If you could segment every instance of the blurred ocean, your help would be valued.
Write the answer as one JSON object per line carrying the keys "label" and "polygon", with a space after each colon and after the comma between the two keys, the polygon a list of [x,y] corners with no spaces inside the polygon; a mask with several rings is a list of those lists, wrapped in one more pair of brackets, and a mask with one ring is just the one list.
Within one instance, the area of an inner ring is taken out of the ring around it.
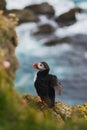
{"label": "blurred ocean", "polygon": [[[42,40],[45,40],[43,39],[38,41],[35,37],[31,36],[31,31],[37,26],[36,23],[27,23],[17,26],[16,31],[17,31],[19,44],[16,50],[16,54],[19,60],[20,64],[19,68],[16,74],[15,83],[15,89],[22,94],[26,93],[30,93],[34,95],[37,95],[33,84],[33,80],[35,72],[35,71],[32,67],[33,63],[34,63],[38,61],[44,61],[48,62],[49,66],[51,67],[51,71],[50,73],[57,75],[62,84],[62,88],[63,92],[61,97],[60,97],[56,95],[56,99],[59,100],[63,101],[72,105],[77,104],[82,104],[87,101],[87,51],[85,47],[81,45],[69,44],[65,43],[58,45],[50,47],[46,47],[42,45]],[[59,0],[14,0],[16,1],[11,0],[7,0],[8,5],[7,6],[8,9],[17,8],[21,9],[29,4],[39,3],[44,2],[48,2],[53,5],[56,11],[57,16],[70,9],[78,5],[80,7],[84,9],[87,9],[87,0]],[[72,36],[76,34],[83,34],[83,35],[87,34],[87,16],[86,12],[81,14],[76,14],[77,22],[74,24],[70,26],[61,28],[58,28],[55,33],[56,36],[64,37],[65,36]],[[49,22],[45,17],[40,17],[44,24],[45,23]]]}

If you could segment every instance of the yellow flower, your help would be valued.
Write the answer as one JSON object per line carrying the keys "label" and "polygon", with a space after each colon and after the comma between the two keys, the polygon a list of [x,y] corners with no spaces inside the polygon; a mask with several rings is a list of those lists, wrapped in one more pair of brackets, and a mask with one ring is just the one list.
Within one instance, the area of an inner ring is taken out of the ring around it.
{"label": "yellow flower", "polygon": [[86,112],[86,110],[84,106],[82,106],[78,109],[82,112]]}

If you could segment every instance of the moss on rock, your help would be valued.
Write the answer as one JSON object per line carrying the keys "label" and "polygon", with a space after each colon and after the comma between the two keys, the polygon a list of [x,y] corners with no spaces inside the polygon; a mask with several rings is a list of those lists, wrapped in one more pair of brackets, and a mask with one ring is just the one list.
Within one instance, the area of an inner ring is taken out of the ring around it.
{"label": "moss on rock", "polygon": [[14,28],[15,27],[15,23],[13,19],[13,21],[7,18],[2,15],[0,15],[0,64],[4,66],[2,67],[7,67],[4,65],[9,64],[10,68],[9,66],[8,69],[5,70],[14,77],[15,76],[15,72],[18,67],[18,63],[17,59],[15,55],[15,49],[17,45],[18,41],[17,43],[17,37],[16,32]]}
{"label": "moss on rock", "polygon": [[24,98],[26,102],[30,105],[31,104],[36,104],[34,105],[38,107],[36,108],[42,111],[40,112],[44,113],[44,111],[47,111],[49,113],[50,111],[50,114],[54,117],[56,118],[54,119],[61,120],[61,122],[62,122],[71,118],[73,118],[73,116],[78,116],[76,117],[83,119],[81,118],[86,119],[87,119],[87,103],[86,103],[82,105],[71,106],[60,101],[58,101],[56,102],[54,107],[51,109],[44,103],[45,104],[41,104],[37,102],[41,99],[37,96],[33,96],[29,94],[25,94],[24,96],[23,94],[23,100]]}

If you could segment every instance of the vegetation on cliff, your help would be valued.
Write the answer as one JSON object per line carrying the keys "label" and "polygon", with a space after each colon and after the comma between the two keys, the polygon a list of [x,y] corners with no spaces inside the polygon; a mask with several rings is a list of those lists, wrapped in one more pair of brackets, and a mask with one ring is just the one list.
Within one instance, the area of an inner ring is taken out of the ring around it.
{"label": "vegetation on cliff", "polygon": [[17,45],[17,38],[16,33],[14,29],[15,25],[15,21],[16,17],[13,16],[15,15],[11,15],[10,14],[9,19],[5,17],[1,14],[0,17],[0,129],[5,130],[13,130],[39,130],[62,130],[66,128],[68,130],[83,130],[81,129],[87,130],[87,103],[83,104],[85,105],[80,105],[74,106],[72,107],[59,101],[55,103],[55,107],[53,108],[47,108],[49,107],[45,104],[40,104],[38,103],[39,97],[31,96],[33,95],[26,94],[21,97],[14,89],[14,80],[15,72],[18,66],[18,62],[15,56],[15,49]]}
{"label": "vegetation on cliff", "polygon": [[[79,130],[83,129],[86,130],[87,128],[87,122],[84,117],[86,116],[87,112],[87,104],[86,104],[83,106],[79,106],[71,107],[61,102],[57,102],[55,105],[55,107],[51,109],[45,104],[38,104],[39,97],[31,96],[33,95],[26,94],[22,97],[13,89],[13,85],[11,81],[13,81],[10,79],[9,81],[8,74],[5,68],[0,65],[0,128],[3,130],[29,130],[27,129],[34,130],[43,130],[41,129],[48,130],[62,130],[66,128],[68,130],[75,130],[73,129]],[[71,115],[71,110],[73,110],[73,112]]]}

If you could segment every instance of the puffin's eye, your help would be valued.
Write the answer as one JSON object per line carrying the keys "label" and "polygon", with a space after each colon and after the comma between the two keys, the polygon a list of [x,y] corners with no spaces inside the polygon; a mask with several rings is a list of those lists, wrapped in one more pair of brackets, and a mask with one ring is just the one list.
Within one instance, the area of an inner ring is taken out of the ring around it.
{"label": "puffin's eye", "polygon": [[41,63],[40,66],[43,66]]}
{"label": "puffin's eye", "polygon": [[39,67],[37,68],[44,69],[44,65],[41,63],[39,63],[38,66]]}

